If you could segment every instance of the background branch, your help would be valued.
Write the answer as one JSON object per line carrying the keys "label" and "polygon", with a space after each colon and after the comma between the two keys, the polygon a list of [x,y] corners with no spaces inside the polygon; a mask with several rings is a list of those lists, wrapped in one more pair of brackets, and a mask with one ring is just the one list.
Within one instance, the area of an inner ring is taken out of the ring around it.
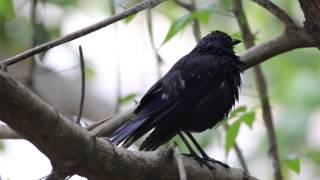
{"label": "background branch", "polygon": [[116,22],[125,18],[129,16],[145,9],[154,7],[159,4],[166,0],[148,0],[140,3],[133,7],[127,9],[117,14],[99,22],[74,32],[51,41],[33,48],[14,56],[7,59],[1,62],[9,66],[27,58],[44,51],[50,49],[59,45],[73,40],[93,32]]}
{"label": "background branch", "polygon": [[[278,152],[276,135],[274,128],[272,115],[267,89],[267,84],[266,79],[259,64],[253,67],[256,84],[258,90],[260,101],[262,106],[263,118],[267,131],[268,138],[270,150],[270,154],[272,159],[274,171],[274,175],[276,180],[282,180],[283,178],[282,176],[280,160]],[[254,46],[254,36],[250,29],[242,4],[242,0],[234,0],[234,10],[236,17],[238,23],[243,36],[244,42],[246,49],[250,48],[250,47]]]}
{"label": "background branch", "polygon": [[85,64],[83,54],[82,48],[83,47],[79,46],[80,63],[81,77],[81,93],[79,109],[78,115],[76,120],[77,124],[80,124],[81,119],[83,111],[84,102],[85,96]]}
{"label": "background branch", "polygon": [[284,25],[286,29],[290,29],[298,27],[297,26],[291,17],[282,9],[271,1],[269,0],[252,0],[264,8],[278,18]]}
{"label": "background branch", "polygon": [[147,9],[146,14],[146,19],[148,32],[150,40],[152,50],[156,58],[156,67],[158,78],[159,80],[162,77],[161,66],[163,63],[164,62],[162,58],[158,52],[158,51],[155,45],[153,31],[153,24],[152,13],[151,9]]}

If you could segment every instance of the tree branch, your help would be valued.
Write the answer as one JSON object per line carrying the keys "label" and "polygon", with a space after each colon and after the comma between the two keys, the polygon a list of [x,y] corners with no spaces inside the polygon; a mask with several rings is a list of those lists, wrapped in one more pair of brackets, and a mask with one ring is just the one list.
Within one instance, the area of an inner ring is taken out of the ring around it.
{"label": "tree branch", "polygon": [[[16,80],[6,73],[0,71],[0,83],[2,87],[0,90],[0,118],[11,127],[32,143],[51,160],[52,166],[56,173],[51,173],[61,176],[76,174],[95,180],[106,179],[179,179],[179,172],[172,150],[167,151],[147,152],[135,152],[120,148],[115,148],[108,142],[100,138],[94,138],[89,132],[73,123],[31,92]],[[193,158],[183,157],[184,166],[186,170],[188,179],[202,179],[207,176],[210,179],[255,179],[239,169],[233,168],[228,170],[214,163],[215,171],[211,171],[205,167],[201,167]]]}
{"label": "tree branch", "polygon": [[[278,152],[276,135],[274,128],[272,115],[267,89],[267,84],[266,79],[259,64],[258,65],[253,67],[254,71],[257,89],[258,89],[260,101],[261,101],[263,114],[263,118],[267,131],[268,138],[270,149],[270,154],[272,159],[274,171],[274,175],[276,180],[282,180],[283,178],[281,171],[281,167],[280,160]],[[250,48],[250,47],[254,46],[254,35],[251,31],[242,5],[242,0],[234,0],[234,10],[238,24],[242,33],[246,49]]]}
{"label": "tree branch", "polygon": [[1,124],[0,125],[0,139],[21,139],[22,137],[9,127],[7,125]]}
{"label": "tree branch", "polygon": [[[303,10],[305,18],[304,25],[304,26],[307,31],[314,32],[320,31],[320,1],[318,0],[299,0],[300,5],[302,10]],[[320,39],[320,35],[318,32],[318,35],[314,38]]]}
{"label": "tree branch", "polygon": [[286,29],[290,29],[298,27],[297,26],[293,20],[285,11],[275,4],[269,0],[252,0],[264,8],[278,18],[284,25]]}
{"label": "tree branch", "polygon": [[140,3],[133,7],[127,9],[117,14],[99,22],[74,32],[51,41],[28,50],[12,57],[7,59],[0,63],[3,63],[8,66],[9,66],[27,58],[39,53],[50,49],[59,45],[73,40],[93,32],[125,18],[131,15],[148,8],[152,8],[156,6],[166,0],[147,0]]}

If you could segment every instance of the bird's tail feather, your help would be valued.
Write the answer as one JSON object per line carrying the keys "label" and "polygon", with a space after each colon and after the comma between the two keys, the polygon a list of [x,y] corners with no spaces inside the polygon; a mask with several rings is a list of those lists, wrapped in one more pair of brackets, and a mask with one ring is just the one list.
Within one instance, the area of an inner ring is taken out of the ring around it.
{"label": "bird's tail feather", "polygon": [[121,126],[115,133],[113,133],[110,139],[112,144],[114,145],[118,145],[125,140],[137,129],[147,120],[147,117],[146,117],[142,119],[136,119],[129,121]]}

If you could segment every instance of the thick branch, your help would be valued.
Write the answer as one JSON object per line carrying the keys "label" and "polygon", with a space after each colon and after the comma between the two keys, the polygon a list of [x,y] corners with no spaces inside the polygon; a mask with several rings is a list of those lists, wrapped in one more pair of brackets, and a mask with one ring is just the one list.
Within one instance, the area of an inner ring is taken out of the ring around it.
{"label": "thick branch", "polygon": [[286,52],[290,51],[297,48],[310,47],[316,47],[320,45],[320,40],[315,39],[312,37],[316,34],[320,34],[319,32],[312,32],[315,34],[311,34],[307,33],[303,30],[298,30],[288,33],[290,32],[285,32],[279,36],[255,46],[250,48],[246,51],[245,52],[240,54],[240,58],[246,65],[245,69],[247,69],[261,63],[270,58],[283,53]]}
{"label": "thick branch", "polygon": [[9,66],[34,55],[46,50],[48,50],[54,47],[59,45],[73,40],[93,32],[107,26],[138,12],[148,8],[151,8],[166,0],[147,0],[133,7],[127,9],[115,15],[108,18],[97,23],[82,29],[69,34],[51,41],[36,47],[28,50],[12,57],[7,59],[2,62],[3,63],[7,66]]}
{"label": "thick branch", "polygon": [[6,125],[2,124],[0,126],[0,139],[21,139],[22,137],[13,130]]}
{"label": "thick branch", "polygon": [[[126,149],[116,148],[116,149],[105,140],[91,136],[89,132],[73,123],[60,114],[55,110],[6,73],[0,71],[0,83],[2,87],[0,90],[0,118],[11,127],[32,143],[51,160],[53,168],[61,175],[77,174],[92,179],[179,179],[179,173],[172,151],[144,152],[133,152]],[[183,161],[187,173],[188,179],[203,179],[203,177],[208,177],[208,179],[256,179],[249,176],[243,171],[239,169],[232,168],[228,170],[218,165],[214,165],[216,171],[212,171],[199,165],[193,158],[183,157]]]}
{"label": "thick branch", "polygon": [[297,26],[293,20],[291,18],[285,11],[269,0],[251,0],[255,2],[266,9],[268,11],[278,18],[284,25],[286,28],[287,29],[296,28]]}
{"label": "thick branch", "polygon": [[[319,32],[320,30],[320,1],[318,0],[299,0],[300,5],[302,10],[303,10],[305,18],[304,26],[307,31],[312,33],[313,32]],[[319,34],[314,37],[318,39],[319,40],[320,38],[320,33],[316,33]]]}

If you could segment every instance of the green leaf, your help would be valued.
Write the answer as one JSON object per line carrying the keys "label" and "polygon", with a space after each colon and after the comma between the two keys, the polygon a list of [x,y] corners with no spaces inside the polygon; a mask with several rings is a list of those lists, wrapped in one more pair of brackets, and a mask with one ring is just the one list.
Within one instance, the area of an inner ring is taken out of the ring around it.
{"label": "green leaf", "polygon": [[171,39],[180,31],[186,28],[188,24],[190,24],[194,19],[198,19],[200,22],[204,23],[208,23],[210,15],[211,14],[214,7],[213,5],[210,5],[202,9],[197,10],[191,13],[185,15],[172,22],[170,27],[164,40],[162,44],[162,45],[169,41]]}
{"label": "green leaf", "polygon": [[212,4],[202,9],[196,10],[197,11],[193,12],[193,16],[199,20],[201,22],[207,24],[209,20],[210,15],[212,12],[214,8],[214,5]]}
{"label": "green leaf", "polygon": [[236,117],[238,113],[242,112],[246,112],[247,111],[247,107],[243,105],[241,106],[239,106],[232,111],[229,116],[229,119]]}
{"label": "green leaf", "polygon": [[238,134],[241,123],[241,121],[236,121],[236,122],[229,126],[228,130],[227,131],[226,137],[225,148],[226,154],[228,154],[230,150],[234,145],[236,140],[236,138]]}
{"label": "green leaf", "polygon": [[253,123],[255,119],[255,112],[253,111],[251,112],[249,112],[242,115],[239,119],[239,121],[243,122],[249,126],[251,129],[253,124]]}
{"label": "green leaf", "polygon": [[132,94],[129,94],[125,96],[120,98],[120,104],[126,104],[132,101],[133,101],[133,99],[139,94],[135,93],[130,93]]}
{"label": "green leaf", "polygon": [[162,45],[169,41],[171,39],[180,31],[185,28],[188,24],[192,22],[193,18],[193,16],[192,14],[188,14],[184,16],[183,16],[176,20],[172,22],[172,23],[162,44]]}
{"label": "green leaf", "polygon": [[15,14],[14,8],[12,0],[0,0],[0,16],[4,17],[6,20],[10,20],[10,19],[14,18]]}
{"label": "green leaf", "polygon": [[292,158],[289,158],[285,160],[281,160],[283,161],[281,162],[283,166],[284,166],[298,174],[300,173],[300,160],[296,157]]}

